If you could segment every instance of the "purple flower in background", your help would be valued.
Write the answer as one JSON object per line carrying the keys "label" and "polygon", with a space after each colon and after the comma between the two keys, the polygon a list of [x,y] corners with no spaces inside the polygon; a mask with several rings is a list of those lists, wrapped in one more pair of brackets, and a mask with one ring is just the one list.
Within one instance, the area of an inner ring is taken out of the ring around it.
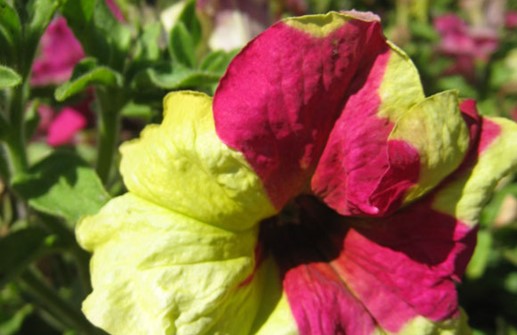
{"label": "purple flower in background", "polygon": [[74,67],[84,56],[84,52],[81,45],[67,25],[65,18],[59,17],[50,23],[41,40],[41,52],[34,62],[32,71],[31,86],[38,86],[57,85],[67,81],[70,77]]}

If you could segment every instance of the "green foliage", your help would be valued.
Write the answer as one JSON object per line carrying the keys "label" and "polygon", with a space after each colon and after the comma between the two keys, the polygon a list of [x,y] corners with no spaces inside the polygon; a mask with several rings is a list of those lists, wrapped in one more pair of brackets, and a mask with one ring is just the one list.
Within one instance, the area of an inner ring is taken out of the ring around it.
{"label": "green foliage", "polygon": [[20,176],[15,180],[13,185],[16,191],[25,198],[34,209],[42,212],[60,217],[72,224],[76,222],[83,216],[96,213],[109,198],[94,170],[84,161],[75,154],[64,152],[56,152],[31,168],[28,173]]}
{"label": "green foliage", "polygon": [[40,228],[34,227],[30,227],[16,231],[0,239],[0,250],[9,251],[0,253],[0,288],[13,279],[29,264],[36,259],[41,256],[42,252],[52,244],[52,240],[48,234]]}
{"label": "green foliage", "polygon": [[99,66],[95,58],[86,58],[77,64],[70,80],[58,87],[55,92],[55,98],[59,101],[63,101],[72,96],[84,91],[89,87],[95,85],[106,87],[121,87],[123,79],[120,73],[106,66]]}
{"label": "green foliage", "polygon": [[0,65],[0,89],[8,88],[16,86],[20,84],[22,80],[21,76],[12,69],[8,67]]}

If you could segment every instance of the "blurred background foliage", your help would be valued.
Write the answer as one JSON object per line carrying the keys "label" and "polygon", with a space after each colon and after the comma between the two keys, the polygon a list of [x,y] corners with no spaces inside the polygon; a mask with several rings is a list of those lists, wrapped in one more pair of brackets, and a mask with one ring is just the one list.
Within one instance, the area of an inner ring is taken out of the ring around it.
{"label": "blurred background foliage", "polygon": [[[116,148],[121,141],[134,138],[147,123],[160,121],[162,98],[170,90],[193,89],[212,94],[232,57],[254,36],[282,17],[351,9],[371,11],[380,15],[387,36],[408,53],[418,67],[427,95],[448,89],[458,89],[461,97],[477,99],[480,113],[517,119],[517,1],[513,0],[253,0],[144,1],[132,0],[0,0],[0,141],[0,243],[0,335],[27,334],[103,334],[82,316],[79,305],[90,290],[88,267],[89,255],[78,246],[73,233],[75,224],[81,216],[96,212],[109,198],[123,192],[124,188],[116,168],[119,158]],[[461,304],[468,314],[475,334],[517,334],[517,179],[511,176],[499,184],[496,193],[482,213],[477,246],[463,282],[459,287]]]}

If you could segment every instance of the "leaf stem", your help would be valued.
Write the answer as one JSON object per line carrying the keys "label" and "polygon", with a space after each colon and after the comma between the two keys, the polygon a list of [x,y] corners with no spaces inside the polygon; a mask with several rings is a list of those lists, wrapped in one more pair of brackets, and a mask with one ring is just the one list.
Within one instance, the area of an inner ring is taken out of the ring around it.
{"label": "leaf stem", "polygon": [[29,87],[26,80],[23,84],[13,88],[13,94],[10,106],[10,128],[5,140],[7,152],[10,164],[10,172],[11,178],[17,174],[26,172],[28,168],[28,160],[26,155],[26,151],[24,117],[24,108]]}
{"label": "leaf stem", "polygon": [[116,146],[118,142],[120,127],[120,112],[122,105],[122,101],[119,92],[102,88],[98,88],[97,91],[98,100],[100,105],[100,111],[98,121],[99,142],[98,149],[98,153],[96,170],[103,184],[106,184],[109,178],[116,151]]}

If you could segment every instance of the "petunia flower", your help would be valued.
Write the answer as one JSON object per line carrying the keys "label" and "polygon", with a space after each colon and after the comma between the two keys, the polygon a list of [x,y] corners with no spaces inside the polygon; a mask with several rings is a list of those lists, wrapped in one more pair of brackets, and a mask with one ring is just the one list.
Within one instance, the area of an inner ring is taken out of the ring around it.
{"label": "petunia flower", "polygon": [[460,279],[474,248],[478,215],[498,180],[517,167],[517,126],[509,120],[479,117],[473,100],[459,101],[456,92],[445,92],[429,97],[424,95],[416,69],[405,53],[384,38],[378,17],[368,12],[333,13],[285,19],[260,34],[234,58],[213,97],[191,91],[170,93],[164,100],[164,119],[161,125],[149,125],[138,138],[122,145],[121,173],[129,192],[110,201],[100,212],[81,221],[77,229],[78,241],[94,255],[91,264],[93,291],[82,306],[86,316],[95,324],[113,334],[468,334],[466,317],[459,307],[455,285]]}

